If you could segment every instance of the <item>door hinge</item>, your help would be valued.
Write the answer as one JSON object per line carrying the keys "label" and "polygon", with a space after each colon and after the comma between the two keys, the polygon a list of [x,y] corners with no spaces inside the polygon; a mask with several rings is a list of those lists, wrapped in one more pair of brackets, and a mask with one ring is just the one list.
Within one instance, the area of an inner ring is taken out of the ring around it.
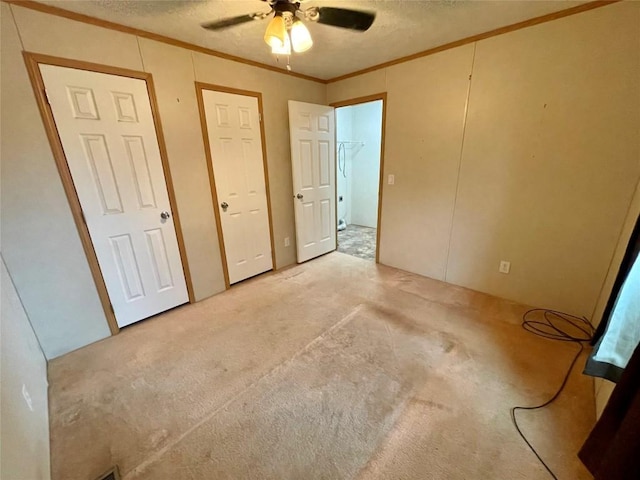
{"label": "door hinge", "polygon": [[46,87],[44,90],[44,94],[47,102],[50,106],[51,104],[51,103],[49,95],[47,90]]}
{"label": "door hinge", "polygon": [[81,218],[83,222],[86,226],[86,223],[87,225],[86,218],[82,209],[80,211]]}
{"label": "door hinge", "polygon": [[259,122],[262,122],[262,114],[260,113],[258,114]]}

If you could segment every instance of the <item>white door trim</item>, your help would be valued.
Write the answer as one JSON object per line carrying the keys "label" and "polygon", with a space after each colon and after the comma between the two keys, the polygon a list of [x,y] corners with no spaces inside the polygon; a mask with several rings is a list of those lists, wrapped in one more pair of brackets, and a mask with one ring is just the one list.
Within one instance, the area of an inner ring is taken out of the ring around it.
{"label": "white door trim", "polygon": [[152,75],[149,73],[76,60],[40,54],[24,51],[23,55],[38,107],[44,124],[45,130],[71,211],[105,315],[111,334],[115,335],[120,331],[108,294],[84,217],[58,133],[52,111],[47,100],[43,79],[39,68],[40,64],[57,66],[140,79],[146,82],[166,185],[173,216],[176,235],[190,303],[195,303],[191,278],[175,196],[159,114]]}
{"label": "white door trim", "polygon": [[212,201],[215,217],[226,289],[231,287],[226,252],[224,244],[224,237],[218,204],[220,204],[215,183],[215,177],[213,169],[213,160],[211,156],[211,146],[209,140],[209,134],[206,119],[203,94],[204,90],[247,96],[256,98],[258,102],[258,110],[260,118],[260,131],[262,148],[263,166],[270,238],[273,271],[277,270],[274,239],[271,201],[265,132],[262,93],[200,82],[195,82],[200,119],[208,170]]}

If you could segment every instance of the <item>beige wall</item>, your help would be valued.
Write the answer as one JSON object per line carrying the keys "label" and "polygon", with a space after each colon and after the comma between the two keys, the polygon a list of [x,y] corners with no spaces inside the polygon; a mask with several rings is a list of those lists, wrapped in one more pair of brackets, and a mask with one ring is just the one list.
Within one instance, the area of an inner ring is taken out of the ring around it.
{"label": "beige wall", "polygon": [[2,68],[1,72],[2,126],[0,147],[2,159],[0,175],[1,185],[1,231],[4,258],[23,303],[47,357],[51,358],[109,335],[109,330],[59,177],[22,59],[20,42],[9,6],[1,2]]}
{"label": "beige wall", "polygon": [[[5,267],[4,261],[0,258],[1,312],[1,359],[0,357],[2,383],[0,405],[0,477],[4,480],[43,480],[50,479],[47,365],[46,360]],[[30,398],[31,406],[28,405],[23,395],[23,389]]]}
{"label": "beige wall", "polygon": [[3,64],[2,75],[3,118],[10,126],[2,131],[2,234],[7,264],[47,357],[52,358],[107,336],[109,332],[42,126],[21,55],[22,50],[149,72],[153,75],[175,192],[196,299],[200,300],[223,290],[224,282],[194,83],[198,81],[262,92],[263,101],[277,268],[295,262],[295,245],[284,247],[284,236],[295,240],[286,102],[290,99],[325,104],[326,85],[284,75],[126,34],[2,3]]}
{"label": "beige wall", "polygon": [[[624,2],[496,37],[328,85],[328,101],[333,102],[382,91],[388,91],[385,174],[395,174],[395,186],[384,185],[380,262],[524,303],[591,317],[607,274],[640,174],[640,3]],[[497,273],[500,260],[511,261],[510,275]]]}
{"label": "beige wall", "polygon": [[385,172],[395,174],[395,186],[383,185],[383,195],[380,262],[444,281],[460,156],[466,99],[473,56],[474,46],[468,45],[440,55],[424,58],[415,62],[401,64],[387,72],[387,87],[388,97],[386,128]]}

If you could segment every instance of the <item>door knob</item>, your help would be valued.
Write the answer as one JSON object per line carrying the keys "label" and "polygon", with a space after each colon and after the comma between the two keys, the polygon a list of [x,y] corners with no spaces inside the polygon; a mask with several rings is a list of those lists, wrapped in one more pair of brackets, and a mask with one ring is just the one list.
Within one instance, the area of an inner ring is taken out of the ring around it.
{"label": "door knob", "polygon": [[303,194],[298,193],[296,196],[297,199],[302,200],[303,198]]}
{"label": "door knob", "polygon": [[221,207],[225,212],[228,207],[229,206],[227,202],[223,202],[221,203]]}
{"label": "door knob", "polygon": [[170,218],[170,213],[167,211],[162,211],[160,215],[163,220],[166,220]]}

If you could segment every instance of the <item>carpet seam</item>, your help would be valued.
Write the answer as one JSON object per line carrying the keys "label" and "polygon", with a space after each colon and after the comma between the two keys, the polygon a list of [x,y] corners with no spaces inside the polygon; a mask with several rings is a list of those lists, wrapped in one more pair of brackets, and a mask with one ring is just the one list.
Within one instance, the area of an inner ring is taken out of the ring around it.
{"label": "carpet seam", "polygon": [[221,411],[227,408],[247,392],[254,388],[265,379],[277,373],[302,355],[310,350],[332,333],[345,325],[360,312],[364,304],[358,304],[347,314],[326,330],[312,340],[301,349],[295,352],[292,357],[280,363],[223,403],[221,406],[215,409],[208,415],[188,429],[172,442],[164,446],[128,472],[122,475],[123,480],[133,478],[161,458],[164,454],[177,445],[186,438],[198,428],[212,419]]}

